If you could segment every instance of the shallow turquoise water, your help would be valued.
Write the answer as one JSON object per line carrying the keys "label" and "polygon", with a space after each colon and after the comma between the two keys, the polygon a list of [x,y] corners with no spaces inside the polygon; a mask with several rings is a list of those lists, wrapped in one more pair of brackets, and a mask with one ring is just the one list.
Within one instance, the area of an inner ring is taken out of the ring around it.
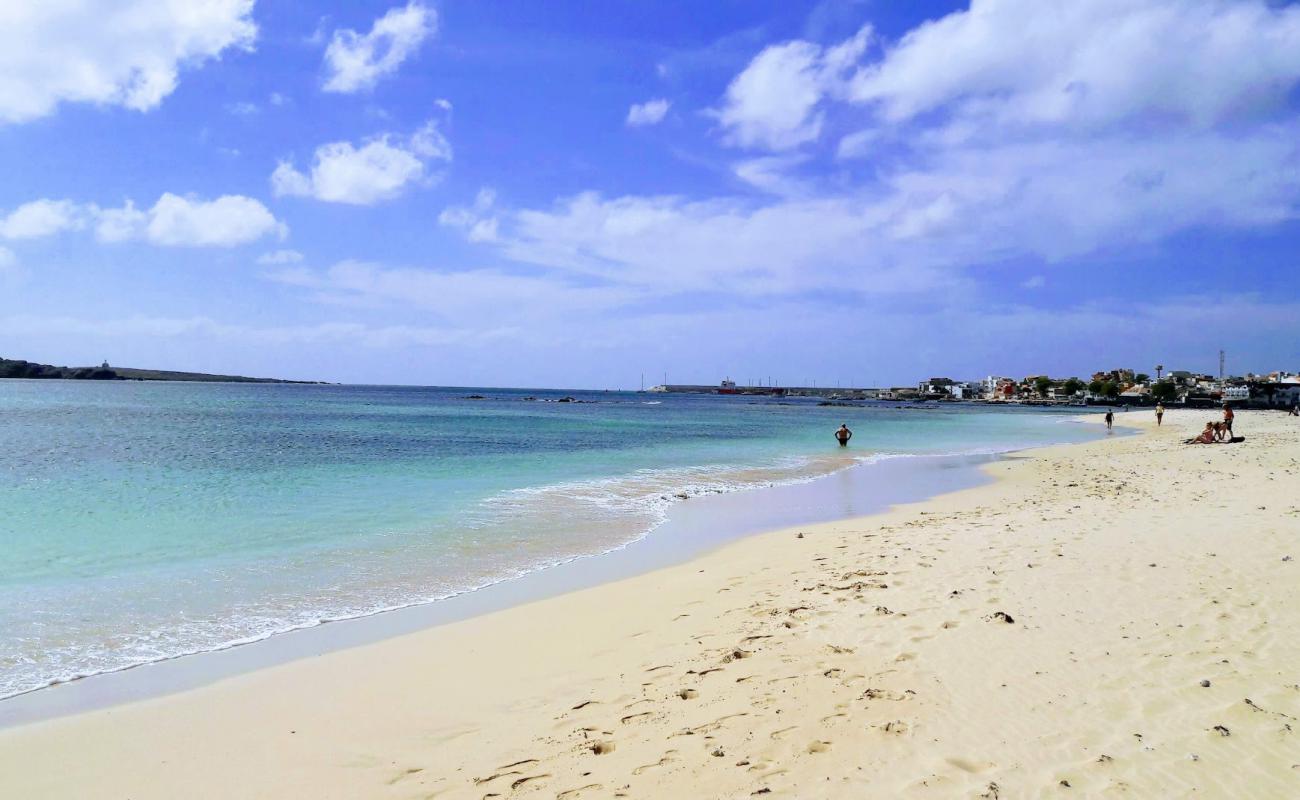
{"label": "shallow turquoise water", "polygon": [[[0,381],[0,697],[71,678],[254,640],[274,633],[453,595],[554,563],[615,548],[650,532],[680,495],[741,490],[814,478],[871,458],[922,453],[996,452],[1093,435],[1059,413],[995,410],[969,406],[826,408],[811,402],[708,396],[387,387]],[[843,421],[857,432],[850,449],[839,449],[830,434]],[[583,403],[553,402],[569,394]]]}

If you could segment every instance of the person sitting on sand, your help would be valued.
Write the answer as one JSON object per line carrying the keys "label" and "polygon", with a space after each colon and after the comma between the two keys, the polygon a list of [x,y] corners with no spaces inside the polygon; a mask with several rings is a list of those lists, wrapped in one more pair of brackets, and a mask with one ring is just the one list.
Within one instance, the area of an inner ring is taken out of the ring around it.
{"label": "person sitting on sand", "polygon": [[1300,404],[1294,404],[1294,402],[1289,411],[1289,415],[1295,417],[1300,417]]}
{"label": "person sitting on sand", "polygon": [[848,428],[846,424],[842,424],[840,428],[835,432],[835,436],[841,446],[846,446],[852,437],[852,431]]}
{"label": "person sitting on sand", "polygon": [[1198,443],[1205,444],[1215,443],[1216,439],[1215,423],[1211,422],[1207,422],[1205,428],[1199,436],[1186,440],[1185,443],[1188,444]]}

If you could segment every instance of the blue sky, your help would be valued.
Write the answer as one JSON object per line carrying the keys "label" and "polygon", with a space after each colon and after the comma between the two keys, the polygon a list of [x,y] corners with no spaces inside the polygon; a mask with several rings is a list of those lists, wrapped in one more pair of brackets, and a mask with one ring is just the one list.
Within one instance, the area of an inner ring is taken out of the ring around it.
{"label": "blue sky", "polygon": [[640,382],[775,378],[784,383],[901,384],[929,375],[1078,374],[1119,366],[1214,370],[1222,347],[1231,372],[1300,368],[1300,6],[1251,0],[884,2],[553,3],[480,1],[292,3],[66,0],[0,8],[0,292],[0,355],[61,364],[99,363],[354,382],[633,388]]}

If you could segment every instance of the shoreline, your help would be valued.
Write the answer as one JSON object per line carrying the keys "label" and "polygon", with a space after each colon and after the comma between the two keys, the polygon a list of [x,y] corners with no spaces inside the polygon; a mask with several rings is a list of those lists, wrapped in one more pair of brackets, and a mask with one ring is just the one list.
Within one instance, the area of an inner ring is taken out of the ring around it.
{"label": "shoreline", "polygon": [[[978,468],[1019,451],[924,454],[876,453],[827,474],[726,493],[698,495],[673,505],[665,520],[637,538],[598,552],[573,557],[443,597],[278,631],[256,638],[54,682],[0,699],[0,730],[26,724],[174,694],[245,673],[327,653],[373,643],[685,563],[735,541],[799,523],[812,524],[874,514],[898,503],[916,502],[989,481]],[[830,514],[815,509],[817,503],[842,506]]]}
{"label": "shoreline", "polygon": [[15,796],[73,797],[92,787],[105,796],[283,797],[682,796],[998,796],[1023,796],[1082,790],[1084,796],[1293,796],[1300,787],[1300,754],[1290,728],[1300,713],[1300,646],[1289,633],[1300,620],[1300,593],[1290,556],[1300,532],[1300,509],[1285,486],[1294,485],[1300,429],[1279,415],[1239,414],[1246,446],[1183,447],[1204,413],[1171,412],[1162,431],[1023,452],[984,467],[997,480],[878,514],[750,536],[678,565],[399,637],[236,676],[184,693],[0,731],[0,789]]}

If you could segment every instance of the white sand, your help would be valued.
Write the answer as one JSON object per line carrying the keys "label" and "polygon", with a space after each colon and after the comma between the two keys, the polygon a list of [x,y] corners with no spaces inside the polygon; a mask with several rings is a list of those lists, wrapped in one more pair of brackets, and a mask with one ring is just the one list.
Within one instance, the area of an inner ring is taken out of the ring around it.
{"label": "white sand", "polygon": [[[1300,797],[1300,421],[1271,412],[1241,412],[1237,426],[1248,442],[1229,446],[1182,446],[1213,412],[1170,411],[1159,432],[1040,451],[994,465],[995,483],[873,517],[753,537],[685,565],[379,643],[247,674],[186,693],[0,732],[0,798],[47,798],[730,797]],[[1147,421],[1150,412],[1132,412],[1119,421]]]}

